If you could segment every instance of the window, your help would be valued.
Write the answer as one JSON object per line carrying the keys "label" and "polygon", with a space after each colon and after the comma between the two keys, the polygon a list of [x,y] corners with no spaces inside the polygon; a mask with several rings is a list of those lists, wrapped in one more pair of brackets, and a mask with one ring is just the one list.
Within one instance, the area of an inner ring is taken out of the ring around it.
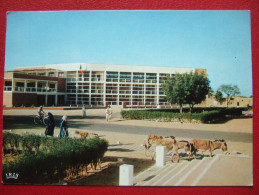
{"label": "window", "polygon": [[48,76],[53,77],[55,76],[55,72],[49,72]]}

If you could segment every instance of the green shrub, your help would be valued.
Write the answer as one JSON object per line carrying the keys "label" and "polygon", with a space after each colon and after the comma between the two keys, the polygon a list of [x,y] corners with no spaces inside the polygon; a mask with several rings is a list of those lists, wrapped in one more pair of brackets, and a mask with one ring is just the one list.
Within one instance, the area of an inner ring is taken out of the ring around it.
{"label": "green shrub", "polygon": [[[170,121],[191,122],[198,121],[205,123],[224,119],[227,116],[241,116],[242,112],[246,108],[195,108],[193,113],[185,112],[181,114],[180,114],[178,109],[162,109],[140,110],[125,110],[121,111],[121,114],[122,118],[130,120],[134,119],[137,120],[155,120],[171,122]],[[178,112],[175,111],[178,110]]]}
{"label": "green shrub", "polygon": [[19,150],[20,150],[20,146],[22,141],[22,136],[20,136],[20,135],[8,132],[3,132],[3,147],[4,155],[5,155],[7,151],[11,151],[13,153]]}
{"label": "green shrub", "polygon": [[[23,135],[22,138],[23,146],[26,152],[17,160],[3,164],[2,176],[4,183],[9,183],[13,181],[7,180],[5,176],[6,173],[19,173],[19,178],[12,182],[19,183],[46,183],[56,181],[62,179],[66,176],[77,175],[82,167],[84,168],[91,163],[95,163],[102,159],[108,147],[108,141],[99,138],[89,139],[80,138],[82,139],[61,138],[47,137],[42,137],[35,135]],[[7,138],[12,136],[9,134],[4,134],[5,143]],[[38,150],[36,154],[30,152],[34,150]]]}

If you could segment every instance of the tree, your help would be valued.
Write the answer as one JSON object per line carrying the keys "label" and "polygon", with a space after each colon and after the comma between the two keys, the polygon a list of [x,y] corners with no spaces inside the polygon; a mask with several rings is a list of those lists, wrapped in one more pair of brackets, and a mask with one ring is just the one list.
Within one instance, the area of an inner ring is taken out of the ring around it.
{"label": "tree", "polygon": [[208,78],[203,74],[205,73],[200,74],[191,72],[192,73],[188,73],[180,74],[179,73],[175,74],[173,78],[168,77],[166,81],[162,86],[167,98],[168,102],[172,103],[176,103],[179,105],[180,109],[180,113],[182,113],[182,110],[183,104],[189,104],[191,113],[194,105],[202,102],[206,97],[210,89],[209,82]]}
{"label": "tree", "polygon": [[185,75],[187,76],[186,79],[187,90],[186,103],[188,103],[190,107],[190,112],[192,112],[194,105],[200,103],[207,98],[206,97],[211,90],[208,79],[204,73],[199,74],[198,72],[193,73],[193,72],[190,73]]}
{"label": "tree", "polygon": [[215,95],[215,99],[221,104],[223,101],[223,95],[221,91],[217,90]]}
{"label": "tree", "polygon": [[240,94],[240,91],[237,85],[233,85],[233,86],[230,84],[226,84],[228,85],[221,85],[219,89],[219,91],[220,91],[227,95],[227,99],[226,97],[227,103],[227,108],[228,106],[228,105],[232,97],[236,95]]}
{"label": "tree", "polygon": [[166,81],[165,82],[162,86],[167,98],[168,102],[172,103],[172,104],[176,103],[179,105],[180,109],[180,113],[182,113],[182,109],[183,105],[185,102],[186,95],[186,91],[184,89],[184,80],[182,75],[180,74],[175,74],[173,78],[171,78],[168,76]]}

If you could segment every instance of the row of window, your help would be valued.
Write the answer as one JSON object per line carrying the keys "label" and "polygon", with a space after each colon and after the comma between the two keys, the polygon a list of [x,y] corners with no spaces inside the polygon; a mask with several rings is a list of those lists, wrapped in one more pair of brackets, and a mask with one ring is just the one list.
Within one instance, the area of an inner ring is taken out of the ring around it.
{"label": "row of window", "polygon": [[[118,79],[124,79],[131,80],[133,76],[133,80],[137,81],[138,80],[145,80],[143,79],[150,80],[157,80],[157,74],[155,73],[146,73],[146,79],[144,73],[133,73],[133,75],[132,74],[131,72],[113,72],[110,71],[106,72],[106,81],[109,82],[118,82]],[[66,75],[68,81],[89,81],[90,79],[90,72],[88,71],[81,71],[83,72],[77,71],[68,71]],[[64,78],[66,73],[62,72],[56,72],[52,71],[54,72],[29,72],[26,74],[32,75],[47,76],[56,77],[60,77]],[[100,71],[92,71],[91,77],[91,81],[103,81],[104,76],[104,72]],[[171,74],[160,73],[159,76],[159,81],[161,82],[165,80],[166,80],[167,76],[173,76],[173,74],[169,75]]]}
{"label": "row of window", "polygon": [[[146,77],[144,73],[133,73],[133,76],[131,72],[119,72],[121,73],[115,72],[107,72],[106,75],[106,82],[131,82],[132,78],[133,80],[133,82],[142,83],[145,81],[148,83],[156,83],[157,81],[157,74],[155,73],[146,73]],[[80,72],[73,71],[71,72],[67,72],[67,80],[68,82],[79,81],[90,81],[90,72],[84,72],[80,73]],[[104,81],[104,72],[92,72],[91,79],[91,81]],[[161,74],[160,72],[159,77],[159,82],[161,83],[165,81],[168,75],[172,76],[174,75],[166,74]]]}
{"label": "row of window", "polygon": [[[73,105],[77,104],[94,105],[104,105],[104,101],[107,102],[111,105],[121,105],[123,101],[124,102],[128,105],[142,106],[143,105],[157,105],[157,98],[153,96],[145,96],[147,97],[141,96],[136,96],[122,95],[118,96],[110,95],[106,95],[104,100],[104,96],[102,95],[90,95],[92,96],[82,94],[82,95],[67,94],[67,104],[71,104]],[[168,105],[167,101],[165,97],[160,97],[158,103],[159,101],[159,105]]]}

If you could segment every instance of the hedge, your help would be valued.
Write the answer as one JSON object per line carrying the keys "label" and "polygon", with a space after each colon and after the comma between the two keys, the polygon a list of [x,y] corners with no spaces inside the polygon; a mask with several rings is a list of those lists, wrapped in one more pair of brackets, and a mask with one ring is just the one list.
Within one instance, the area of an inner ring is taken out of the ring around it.
{"label": "hedge", "polygon": [[[16,160],[3,164],[2,171],[2,178],[4,183],[23,183],[36,184],[57,182],[64,179],[66,177],[76,176],[84,170],[87,172],[87,166],[91,163],[95,164],[102,159],[108,147],[108,143],[106,140],[98,138],[90,139],[85,139],[83,138],[79,139],[46,137],[26,135],[21,137],[15,135],[19,139],[28,141],[25,145],[24,153]],[[15,180],[6,178],[6,173],[18,173],[19,177]],[[10,144],[9,140],[12,135],[9,133],[4,133],[3,135],[6,145]],[[39,147],[38,140],[40,140],[40,150],[36,149]],[[31,151],[27,151],[29,147]],[[20,142],[23,144],[24,141]]]}
{"label": "hedge", "polygon": [[[154,120],[172,122],[199,122],[206,123],[224,119],[227,115],[234,116],[241,116],[243,108],[219,108],[212,110],[212,108],[207,108],[207,112],[205,109],[201,108],[196,108],[193,113],[179,113],[179,110],[175,109],[166,109],[134,110],[125,110],[121,111],[121,114],[122,118],[130,120]],[[175,111],[177,110],[178,112]]]}

